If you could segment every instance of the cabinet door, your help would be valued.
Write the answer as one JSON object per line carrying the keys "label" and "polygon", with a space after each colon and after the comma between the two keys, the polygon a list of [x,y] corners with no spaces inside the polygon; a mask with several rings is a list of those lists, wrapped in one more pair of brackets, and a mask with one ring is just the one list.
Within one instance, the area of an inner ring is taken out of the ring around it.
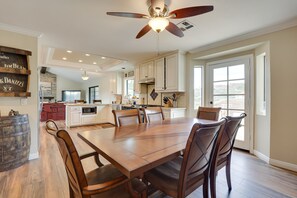
{"label": "cabinet door", "polygon": [[141,64],[139,70],[139,78],[142,79],[148,78],[148,66],[147,68],[148,63],[143,63],[145,64]]}
{"label": "cabinet door", "polygon": [[155,72],[154,61],[150,61],[152,62],[147,63],[147,74],[148,78],[154,78],[155,77],[155,73],[154,70]]}
{"label": "cabinet door", "polygon": [[122,73],[118,72],[116,73],[114,73],[111,75],[110,82],[111,93],[114,94],[122,94],[122,79],[123,81]]}
{"label": "cabinet door", "polygon": [[139,79],[140,81],[139,74],[139,66],[135,66],[134,73],[134,91],[135,93],[139,93],[141,92],[140,88]]}
{"label": "cabinet door", "polygon": [[162,59],[157,59],[155,62],[155,90],[158,91],[163,91],[164,89],[164,65],[165,67],[164,62],[164,58],[160,58]]}
{"label": "cabinet door", "polygon": [[71,112],[71,117],[70,126],[76,125],[80,125],[81,123],[81,112],[79,111],[74,111],[76,112]]}
{"label": "cabinet door", "polygon": [[178,90],[178,80],[179,82],[178,75],[178,58],[177,54],[173,54],[175,55],[167,56],[166,59],[166,91],[174,91]]}

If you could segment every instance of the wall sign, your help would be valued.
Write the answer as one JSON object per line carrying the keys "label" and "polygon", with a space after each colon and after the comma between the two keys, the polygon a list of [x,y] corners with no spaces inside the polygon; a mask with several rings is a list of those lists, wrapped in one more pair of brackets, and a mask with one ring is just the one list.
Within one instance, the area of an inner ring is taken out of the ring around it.
{"label": "wall sign", "polygon": [[32,73],[29,69],[28,58],[32,53],[29,51],[12,48],[0,46],[0,96],[17,97],[27,97],[32,95],[28,91],[29,85],[29,75]]}

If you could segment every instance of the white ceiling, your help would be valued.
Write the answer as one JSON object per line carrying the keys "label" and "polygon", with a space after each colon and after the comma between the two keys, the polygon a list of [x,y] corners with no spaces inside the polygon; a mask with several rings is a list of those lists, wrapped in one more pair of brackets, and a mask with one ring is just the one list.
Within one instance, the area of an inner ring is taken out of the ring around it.
{"label": "white ceiling", "polygon": [[[297,0],[185,0],[175,0],[167,1],[170,11],[181,8],[193,6],[208,5],[214,5],[214,11],[201,15],[188,18],[186,19],[196,26],[185,32],[184,38],[179,38],[165,31],[158,34],[152,31],[147,34],[140,39],[135,39],[136,34],[147,24],[148,19],[137,19],[108,16],[105,12],[112,11],[133,12],[147,14],[147,0],[47,0],[0,0],[0,29],[15,29],[19,31],[28,32],[41,33],[40,43],[45,54],[48,54],[48,49],[53,48],[71,50],[75,52],[86,53],[101,56],[111,57],[124,61],[117,69],[124,67],[130,68],[133,64],[142,60],[156,56],[158,52],[163,53],[176,50],[193,51],[211,44],[229,39],[235,37],[252,33],[274,26],[297,20]],[[41,66],[50,66],[46,60],[48,57],[43,55],[41,58]],[[170,20],[177,24],[183,20]],[[157,41],[159,36],[159,44]]]}

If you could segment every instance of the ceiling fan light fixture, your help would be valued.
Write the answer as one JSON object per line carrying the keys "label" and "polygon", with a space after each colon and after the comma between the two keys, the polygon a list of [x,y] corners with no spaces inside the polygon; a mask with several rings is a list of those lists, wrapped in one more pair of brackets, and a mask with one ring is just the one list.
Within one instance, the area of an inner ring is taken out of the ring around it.
{"label": "ceiling fan light fixture", "polygon": [[82,76],[82,80],[88,80],[89,78],[89,76],[87,74],[85,70]]}
{"label": "ceiling fan light fixture", "polygon": [[158,33],[163,31],[169,24],[169,22],[167,18],[161,17],[154,17],[156,18],[152,18],[149,22],[150,23],[148,23],[151,28],[156,32],[158,32]]}

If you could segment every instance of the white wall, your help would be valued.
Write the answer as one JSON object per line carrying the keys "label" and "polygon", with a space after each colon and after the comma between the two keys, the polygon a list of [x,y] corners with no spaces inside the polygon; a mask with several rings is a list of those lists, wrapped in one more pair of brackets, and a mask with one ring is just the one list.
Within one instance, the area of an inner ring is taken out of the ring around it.
{"label": "white wall", "polygon": [[67,79],[58,75],[56,76],[57,82],[57,90],[56,95],[57,101],[61,101],[62,99],[62,90],[81,90],[81,99],[86,99],[85,96],[85,92],[83,84],[78,82]]}
{"label": "white wall", "polygon": [[107,74],[101,76],[97,78],[91,78],[83,83],[82,86],[82,90],[86,91],[85,92],[85,96],[87,103],[89,100],[89,87],[95,86],[99,86],[99,99],[103,100],[102,101],[102,104],[111,104],[115,99],[115,95],[111,93],[111,86],[112,86],[110,82],[112,78],[112,75],[107,73]]}
{"label": "white wall", "polygon": [[29,56],[29,64],[31,72],[29,84],[29,92],[31,92],[31,97],[27,97],[27,104],[21,105],[21,97],[0,97],[0,108],[2,116],[7,115],[10,110],[13,109],[18,111],[22,114],[28,114],[29,118],[31,133],[31,139],[30,158],[38,158],[39,140],[39,124],[38,101],[38,94],[37,65],[37,61],[38,39],[34,37],[28,36],[23,35],[16,33],[0,30],[0,45],[10,47],[21,49],[28,50],[32,52],[32,56]]}
{"label": "white wall", "polygon": [[[297,26],[287,29],[248,39],[222,46],[200,51],[192,54],[189,57],[189,61],[195,58],[239,48],[265,42],[270,42],[270,52],[271,102],[270,136],[261,137],[259,136],[258,144],[264,144],[269,145],[270,141],[269,155],[267,157],[270,163],[286,168],[297,171],[297,159],[296,155],[297,145],[296,141],[297,139],[296,126],[297,94],[294,87],[297,83],[297,65],[296,67],[297,59]],[[258,146],[258,151],[265,156],[266,152],[267,146],[262,147]],[[259,134],[254,134],[255,138]],[[256,133],[260,133],[263,131],[259,131]],[[269,128],[264,129],[269,131]]]}

